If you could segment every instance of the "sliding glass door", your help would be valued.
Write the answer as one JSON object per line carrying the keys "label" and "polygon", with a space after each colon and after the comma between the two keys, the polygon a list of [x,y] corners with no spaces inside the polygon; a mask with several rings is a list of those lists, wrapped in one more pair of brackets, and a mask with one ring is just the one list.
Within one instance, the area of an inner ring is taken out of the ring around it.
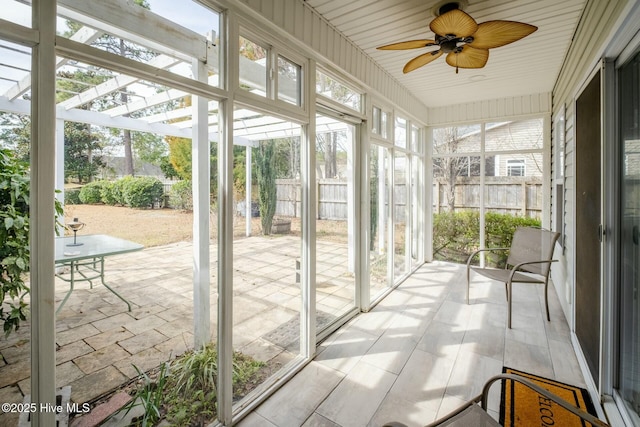
{"label": "sliding glass door", "polygon": [[623,411],[626,411],[634,426],[640,426],[640,247],[640,122],[639,118],[640,104],[640,53],[620,70],[620,99],[622,151],[621,172],[622,255],[619,266],[621,273],[619,329],[619,361],[617,390]]}

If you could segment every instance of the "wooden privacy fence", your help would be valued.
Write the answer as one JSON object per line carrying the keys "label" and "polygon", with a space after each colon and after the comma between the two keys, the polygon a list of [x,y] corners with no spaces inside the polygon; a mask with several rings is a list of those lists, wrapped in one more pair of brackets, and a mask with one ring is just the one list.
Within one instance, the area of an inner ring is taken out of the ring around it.
{"label": "wooden privacy fence", "polygon": [[[348,186],[346,181],[335,179],[321,179],[316,182],[317,202],[316,210],[318,219],[341,220],[346,220],[348,212],[347,203]],[[299,180],[291,179],[276,179],[277,195],[276,215],[283,216],[299,217],[301,212],[301,189]]]}
{"label": "wooden privacy fence", "polygon": [[[494,212],[541,219],[543,195],[541,178],[535,177],[485,177],[484,192],[484,201],[485,209]],[[454,193],[454,211],[461,210],[479,210],[480,204],[480,177],[459,177],[456,182]],[[433,192],[433,202],[434,214],[443,211],[449,211],[449,200],[448,196],[449,186],[446,180],[440,178],[434,181]]]}
{"label": "wooden privacy fence", "polygon": [[[542,210],[542,179],[534,177],[485,177],[485,208],[493,212],[529,217],[540,219]],[[322,179],[317,181],[317,219],[346,220],[348,212],[347,206],[348,186],[346,181],[337,179]],[[301,190],[299,180],[291,179],[276,179],[277,195],[276,215],[280,216],[301,217]],[[480,188],[479,177],[458,177],[455,188],[455,210],[478,210],[480,205]],[[445,180],[438,179],[434,183],[433,190],[434,212],[449,211],[449,206],[447,197],[448,185]],[[401,221],[405,220],[404,216],[407,197],[405,185],[395,185],[394,190],[396,220]]]}

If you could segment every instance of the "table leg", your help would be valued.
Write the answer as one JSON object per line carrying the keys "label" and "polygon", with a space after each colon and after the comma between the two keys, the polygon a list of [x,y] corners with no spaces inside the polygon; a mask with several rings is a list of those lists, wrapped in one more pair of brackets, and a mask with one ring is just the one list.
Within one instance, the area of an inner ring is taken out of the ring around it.
{"label": "table leg", "polygon": [[56,311],[57,315],[67,301],[70,296],[70,295],[74,289],[74,272],[75,262],[71,260],[70,267],[70,288],[69,290],[60,304]]}
{"label": "table leg", "polygon": [[100,275],[101,283],[109,290],[115,295],[127,304],[128,308],[128,311],[131,312],[131,305],[128,301],[112,288],[108,285],[105,283],[104,276],[104,258],[103,256],[100,260]]}

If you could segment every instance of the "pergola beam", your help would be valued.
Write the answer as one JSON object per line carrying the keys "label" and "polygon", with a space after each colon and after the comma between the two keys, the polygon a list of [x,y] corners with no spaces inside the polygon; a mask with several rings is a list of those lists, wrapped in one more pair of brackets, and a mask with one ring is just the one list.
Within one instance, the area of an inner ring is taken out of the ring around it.
{"label": "pergola beam", "polygon": [[[127,75],[119,75],[85,91],[62,102],[57,105],[66,109],[70,109],[84,105],[94,100],[132,84],[141,79]],[[170,67],[179,62],[177,59],[164,55],[159,55],[149,61],[147,65],[163,69]]]}
{"label": "pergola beam", "polygon": [[57,10],[60,15],[141,45],[179,58],[190,63],[192,58],[196,58],[204,62],[208,62],[209,42],[206,37],[141,7],[132,7],[130,2],[123,0],[98,1],[78,0],[61,0]]}
{"label": "pergola beam", "polygon": [[[3,95],[10,100],[15,99],[27,92],[31,86],[31,73],[28,73],[18,82],[7,90]],[[101,36],[102,33],[93,29],[87,27],[83,27],[75,33],[70,39],[81,43],[90,44]],[[56,69],[64,65],[68,62],[69,59],[57,57],[56,60]]]}
{"label": "pergola beam", "polygon": [[[103,113],[93,111],[76,109],[68,110],[58,107],[56,110],[56,118],[63,120],[113,128],[125,129],[142,132],[151,133],[162,136],[172,136],[189,139],[193,136],[191,128],[179,128],[174,125],[159,123],[148,123],[141,119],[126,117],[112,117]],[[23,115],[29,115],[30,109],[30,101],[18,99],[12,101],[0,96],[0,111]],[[241,137],[237,137],[233,140],[235,145],[256,147],[257,143],[246,138]],[[219,140],[217,129],[212,131],[211,126],[208,131],[210,141],[216,142]]]}

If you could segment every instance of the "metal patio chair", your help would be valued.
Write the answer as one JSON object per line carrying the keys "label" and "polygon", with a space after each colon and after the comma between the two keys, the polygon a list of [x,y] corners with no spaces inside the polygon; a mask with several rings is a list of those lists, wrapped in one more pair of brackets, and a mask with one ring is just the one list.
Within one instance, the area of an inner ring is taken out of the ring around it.
{"label": "metal patio chair", "polygon": [[[548,301],[548,283],[551,263],[557,261],[552,259],[556,241],[560,237],[559,233],[539,228],[529,227],[520,227],[515,230],[510,248],[491,248],[476,250],[467,260],[467,304],[469,304],[470,274],[471,270],[486,277],[505,283],[508,306],[508,327],[511,328],[512,310],[512,286],[513,282],[536,284],[544,284],[545,303],[547,320],[550,321]],[[504,269],[479,267],[471,265],[472,260],[479,252],[508,251],[508,256]]]}

